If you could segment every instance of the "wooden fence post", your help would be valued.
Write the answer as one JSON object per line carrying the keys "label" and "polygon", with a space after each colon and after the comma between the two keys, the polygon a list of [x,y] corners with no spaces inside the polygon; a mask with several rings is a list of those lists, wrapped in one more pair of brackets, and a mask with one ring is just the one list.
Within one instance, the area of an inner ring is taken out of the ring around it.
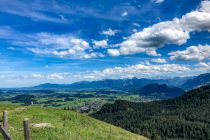
{"label": "wooden fence post", "polygon": [[8,130],[8,112],[5,110],[3,113],[3,126],[6,131]]}
{"label": "wooden fence post", "polygon": [[6,131],[5,129],[1,124],[0,126],[0,131],[2,134],[5,140],[12,140],[12,139],[8,132],[7,133],[7,129]]}
{"label": "wooden fence post", "polygon": [[23,122],[24,130],[24,134],[25,140],[31,140],[30,137],[30,132],[29,123],[29,119],[27,118],[25,118]]}

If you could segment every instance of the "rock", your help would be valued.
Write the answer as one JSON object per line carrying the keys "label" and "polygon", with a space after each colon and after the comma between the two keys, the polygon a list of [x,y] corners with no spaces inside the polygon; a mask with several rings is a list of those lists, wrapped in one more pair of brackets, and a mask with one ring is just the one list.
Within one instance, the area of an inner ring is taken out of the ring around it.
{"label": "rock", "polygon": [[41,128],[48,127],[52,127],[52,124],[50,123],[39,123],[37,124],[33,124],[32,127],[35,128]]}

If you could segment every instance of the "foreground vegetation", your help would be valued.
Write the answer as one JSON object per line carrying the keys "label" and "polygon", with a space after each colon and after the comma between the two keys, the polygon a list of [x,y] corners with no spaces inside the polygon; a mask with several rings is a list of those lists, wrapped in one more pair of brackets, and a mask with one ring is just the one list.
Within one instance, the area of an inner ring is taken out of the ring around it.
{"label": "foreground vegetation", "polygon": [[[85,115],[80,114],[72,111],[68,111],[57,109],[50,109],[33,107],[29,107],[5,105],[0,104],[0,112],[3,112],[3,110],[9,110],[9,132],[15,140],[22,140],[24,135],[23,134],[22,120],[25,118],[30,118],[32,140],[94,140],[126,140],[130,139],[137,140],[145,140],[146,138],[140,136],[129,132],[122,129],[100,121],[94,119]],[[39,128],[35,128],[34,126],[43,123],[47,123],[51,125]],[[1,136],[0,134],[0,139],[4,139]]]}
{"label": "foreground vegetation", "polygon": [[174,99],[144,103],[135,103],[121,100],[117,101],[113,104],[107,104],[103,106],[101,110],[93,115],[95,118],[111,123],[115,125],[136,133],[141,134],[149,138],[156,140],[160,139],[171,140],[210,140],[210,86],[206,86],[190,91],[182,96],[178,97]]}

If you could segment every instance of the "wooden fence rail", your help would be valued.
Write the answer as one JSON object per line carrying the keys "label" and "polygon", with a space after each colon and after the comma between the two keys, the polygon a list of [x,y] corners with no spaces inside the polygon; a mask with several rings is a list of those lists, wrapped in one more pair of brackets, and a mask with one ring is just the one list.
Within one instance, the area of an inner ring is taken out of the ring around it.
{"label": "wooden fence rail", "polygon": [[11,136],[10,135],[5,128],[1,125],[0,126],[0,130],[5,140],[12,140]]}
{"label": "wooden fence rail", "polygon": [[2,134],[5,140],[12,140],[12,139],[9,133],[8,132],[8,113],[9,112],[5,111],[3,113],[3,124],[4,125],[0,124],[0,131]]}

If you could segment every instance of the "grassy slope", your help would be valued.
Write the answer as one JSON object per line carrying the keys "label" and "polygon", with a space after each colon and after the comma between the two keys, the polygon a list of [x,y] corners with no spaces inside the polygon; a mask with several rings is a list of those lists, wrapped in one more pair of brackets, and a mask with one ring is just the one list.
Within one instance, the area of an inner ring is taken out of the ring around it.
{"label": "grassy slope", "polygon": [[[30,119],[30,124],[39,123],[50,123],[54,126],[50,128],[49,127],[41,128],[31,128],[31,134],[33,140],[94,140],[133,140],[145,140],[146,138],[140,136],[129,132],[122,129],[100,121],[94,119],[89,117],[75,112],[56,109],[37,108],[33,107],[26,107],[6,105],[0,104],[0,113],[4,110],[8,110],[9,114],[9,132],[15,140],[23,140],[23,133],[22,120],[26,117]],[[2,118],[2,112],[0,117]],[[1,134],[0,139],[2,139]]]}

